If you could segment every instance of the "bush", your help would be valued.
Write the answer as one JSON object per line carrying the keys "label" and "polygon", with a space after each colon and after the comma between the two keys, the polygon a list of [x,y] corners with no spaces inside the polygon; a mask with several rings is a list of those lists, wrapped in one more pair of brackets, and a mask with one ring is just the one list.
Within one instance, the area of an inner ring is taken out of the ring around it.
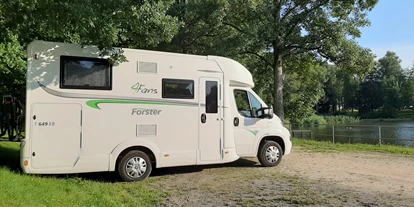
{"label": "bush", "polygon": [[397,116],[398,112],[396,108],[390,107],[385,107],[377,111],[374,111],[365,113],[361,113],[360,115],[362,119],[371,119],[388,118],[397,118]]}
{"label": "bush", "polygon": [[314,114],[304,119],[297,122],[297,123],[304,124],[333,124],[350,123],[354,123],[359,122],[360,119],[357,117],[341,115],[337,116],[322,116],[316,115]]}
{"label": "bush", "polygon": [[305,124],[327,124],[327,123],[326,119],[323,116],[313,115],[312,116],[305,118],[302,123]]}
{"label": "bush", "polygon": [[359,118],[357,117],[348,116],[342,115],[338,115],[340,116],[325,116],[324,118],[328,124],[333,124],[350,123],[354,123],[359,122]]}

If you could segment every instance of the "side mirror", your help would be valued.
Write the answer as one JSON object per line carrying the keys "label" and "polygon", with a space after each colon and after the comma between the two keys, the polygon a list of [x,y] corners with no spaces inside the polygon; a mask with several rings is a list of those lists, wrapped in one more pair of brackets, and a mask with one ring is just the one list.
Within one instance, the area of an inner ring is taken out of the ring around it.
{"label": "side mirror", "polygon": [[257,117],[258,115],[258,110],[256,108],[252,108],[251,113],[252,113],[252,117]]}
{"label": "side mirror", "polygon": [[270,119],[273,118],[273,113],[274,115],[273,111],[273,107],[272,104],[268,104],[268,107],[264,108],[264,115],[265,117]]}

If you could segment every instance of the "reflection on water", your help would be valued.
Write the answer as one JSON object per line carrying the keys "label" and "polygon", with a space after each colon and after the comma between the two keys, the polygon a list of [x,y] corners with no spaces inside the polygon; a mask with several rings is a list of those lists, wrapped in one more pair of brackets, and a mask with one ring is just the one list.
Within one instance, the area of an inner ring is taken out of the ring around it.
{"label": "reflection on water", "polygon": [[[323,141],[333,141],[337,143],[361,143],[378,144],[381,139],[381,144],[388,144],[414,147],[414,121],[376,121],[368,122],[364,122],[347,124],[329,125],[305,125],[291,124],[291,130],[312,130],[312,139]],[[297,134],[294,136],[297,137],[310,138],[309,133]]]}

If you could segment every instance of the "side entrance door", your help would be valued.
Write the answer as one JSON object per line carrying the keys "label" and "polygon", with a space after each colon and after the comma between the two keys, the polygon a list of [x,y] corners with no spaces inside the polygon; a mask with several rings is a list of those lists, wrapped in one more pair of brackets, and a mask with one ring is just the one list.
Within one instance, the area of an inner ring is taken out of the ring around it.
{"label": "side entrance door", "polygon": [[31,148],[32,163],[32,167],[37,169],[52,168],[72,168],[75,164],[80,155],[82,146],[81,121],[81,104],[57,104],[37,103],[32,106],[31,123],[32,130],[31,136],[32,150]]}
{"label": "side entrance door", "polygon": [[221,78],[217,77],[201,77],[199,81],[199,145],[200,157],[201,161],[217,161],[221,159],[222,147],[222,130],[222,111],[221,113],[222,100],[221,96],[222,92],[221,82]]}

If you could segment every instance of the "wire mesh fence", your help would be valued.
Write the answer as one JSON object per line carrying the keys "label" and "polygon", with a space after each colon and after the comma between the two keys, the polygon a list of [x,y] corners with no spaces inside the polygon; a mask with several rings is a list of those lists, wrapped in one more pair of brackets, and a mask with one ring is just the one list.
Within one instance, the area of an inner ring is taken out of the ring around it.
{"label": "wire mesh fence", "polygon": [[286,125],[289,129],[291,131],[292,137],[297,138],[308,139],[320,141],[329,141],[333,143],[356,143],[384,145],[393,145],[410,147],[414,147],[414,126],[391,126],[371,125],[349,124],[305,124],[291,123]]}

